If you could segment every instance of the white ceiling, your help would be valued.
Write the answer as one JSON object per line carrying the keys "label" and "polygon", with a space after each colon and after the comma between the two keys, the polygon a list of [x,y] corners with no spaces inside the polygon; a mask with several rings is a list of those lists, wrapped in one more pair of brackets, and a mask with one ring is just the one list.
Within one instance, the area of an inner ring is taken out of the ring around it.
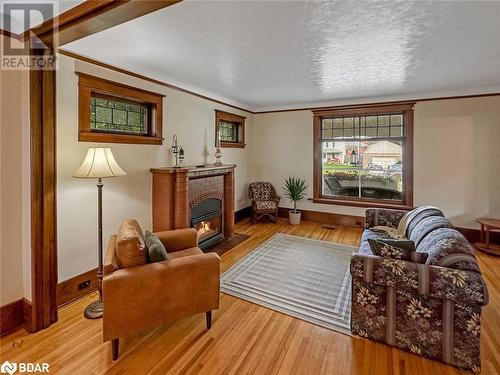
{"label": "white ceiling", "polygon": [[56,16],[85,1],[86,0],[0,0],[0,28],[4,30],[19,34],[42,23],[44,21],[43,16],[40,12],[34,10],[30,12],[29,24],[24,22],[24,12],[20,10],[12,12],[12,14],[6,15],[11,18],[10,27],[6,24],[4,24],[4,4],[27,4],[35,6],[38,4],[52,4],[52,12],[53,16]]}
{"label": "white ceiling", "polygon": [[68,50],[202,94],[256,111],[261,110],[376,100],[399,99],[500,92],[500,2],[444,2],[410,1],[390,2],[340,1],[328,2],[274,1],[186,1],[64,46]]}

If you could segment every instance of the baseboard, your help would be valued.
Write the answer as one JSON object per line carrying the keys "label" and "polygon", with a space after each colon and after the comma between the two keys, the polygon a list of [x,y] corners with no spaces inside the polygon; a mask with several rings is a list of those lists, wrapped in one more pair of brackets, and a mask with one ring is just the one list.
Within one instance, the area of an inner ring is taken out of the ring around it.
{"label": "baseboard", "polygon": [[22,301],[23,313],[24,327],[27,331],[31,332],[35,331],[33,330],[32,319],[32,302],[23,297]]}
{"label": "baseboard", "polygon": [[[91,270],[81,274],[59,283],[57,287],[57,299],[58,307],[68,303],[73,301],[97,289],[98,285],[97,274],[97,268]],[[89,284],[82,288],[84,282],[85,283]]]}
{"label": "baseboard", "polygon": [[0,337],[5,335],[23,326],[27,330],[31,332],[32,330],[32,323],[31,325],[32,317],[32,307],[31,302],[24,298],[18,300],[3,306],[0,306]]}
{"label": "baseboard", "polygon": [[235,223],[243,220],[250,217],[251,215],[251,206],[249,206],[234,212],[235,222]]}
{"label": "baseboard", "polygon": [[[324,212],[305,210],[300,210],[302,214],[301,219],[305,221],[309,221],[318,222],[324,224],[328,224],[344,226],[359,227],[364,227],[364,217],[358,216],[338,214]],[[291,209],[287,208],[279,207],[278,216],[287,218],[290,210]]]}
{"label": "baseboard", "polygon": [[[480,230],[478,229],[470,228],[466,228],[456,227],[457,230],[463,234],[470,243],[473,243],[480,242]],[[491,231],[490,234],[490,242],[493,244],[499,244],[500,246],[500,232],[496,231],[495,232]]]}
{"label": "baseboard", "polygon": [[18,328],[24,324],[23,300],[21,299],[0,307],[0,336],[3,336],[9,333]]}

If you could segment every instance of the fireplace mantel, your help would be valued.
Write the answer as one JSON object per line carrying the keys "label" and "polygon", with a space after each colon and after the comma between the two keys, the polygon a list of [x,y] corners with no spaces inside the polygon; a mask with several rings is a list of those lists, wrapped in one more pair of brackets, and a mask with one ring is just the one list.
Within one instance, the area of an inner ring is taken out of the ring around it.
{"label": "fireplace mantel", "polygon": [[236,166],[232,164],[225,164],[220,166],[216,165],[193,166],[189,166],[180,168],[168,167],[163,167],[153,168],[149,170],[153,173],[187,173],[189,177],[201,177],[206,176],[219,175],[232,172]]}
{"label": "fireplace mantel", "polygon": [[236,165],[208,165],[204,166],[189,166],[181,168],[166,167],[152,168],[153,188],[152,208],[153,212],[153,232],[185,228],[191,227],[191,208],[203,199],[214,198],[222,200],[223,214],[223,232],[225,237],[231,237],[234,232],[234,170]]}

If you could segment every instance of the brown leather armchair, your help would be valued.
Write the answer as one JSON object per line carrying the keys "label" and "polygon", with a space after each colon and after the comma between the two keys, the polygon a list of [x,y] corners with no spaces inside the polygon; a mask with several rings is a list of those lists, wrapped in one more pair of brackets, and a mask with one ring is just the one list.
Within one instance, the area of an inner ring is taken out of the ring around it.
{"label": "brown leather armchair", "polygon": [[[128,246],[130,246],[130,230],[124,234],[111,235],[104,264],[103,295],[103,341],[112,341],[113,361],[119,358],[119,339],[132,334],[195,314],[205,312],[207,329],[211,329],[211,311],[219,308],[220,282],[220,259],[216,253],[204,253],[198,248],[196,230],[191,228],[156,233],[168,251],[168,259],[162,262],[150,263],[119,269],[116,249],[125,240],[129,241]],[[139,224],[136,243],[144,244]]]}
{"label": "brown leather armchair", "polygon": [[276,221],[278,214],[278,206],[280,199],[271,183],[267,182],[254,182],[249,184],[249,197],[252,203],[251,207],[252,211],[251,217],[254,224],[264,216],[268,217],[272,221]]}

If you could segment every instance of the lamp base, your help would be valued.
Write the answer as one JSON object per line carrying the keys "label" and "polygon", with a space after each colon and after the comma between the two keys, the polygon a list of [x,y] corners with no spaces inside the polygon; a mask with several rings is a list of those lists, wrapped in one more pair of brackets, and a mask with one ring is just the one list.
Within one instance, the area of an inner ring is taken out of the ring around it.
{"label": "lamp base", "polygon": [[84,314],[85,318],[90,319],[95,319],[102,318],[103,312],[103,307],[102,300],[100,299],[98,300],[93,302],[87,306],[84,312]]}

